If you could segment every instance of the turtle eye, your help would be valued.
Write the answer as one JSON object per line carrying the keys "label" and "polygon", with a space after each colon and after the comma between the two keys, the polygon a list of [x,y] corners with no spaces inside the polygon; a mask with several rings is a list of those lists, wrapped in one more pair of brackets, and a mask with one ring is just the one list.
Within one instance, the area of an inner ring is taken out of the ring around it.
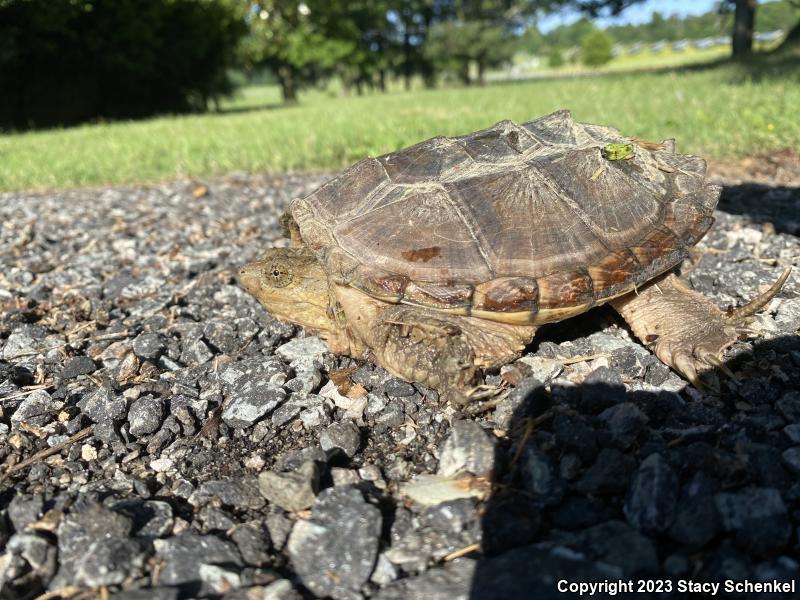
{"label": "turtle eye", "polygon": [[264,278],[272,287],[283,287],[290,284],[294,278],[291,273],[285,266],[277,264],[273,264],[264,270]]}

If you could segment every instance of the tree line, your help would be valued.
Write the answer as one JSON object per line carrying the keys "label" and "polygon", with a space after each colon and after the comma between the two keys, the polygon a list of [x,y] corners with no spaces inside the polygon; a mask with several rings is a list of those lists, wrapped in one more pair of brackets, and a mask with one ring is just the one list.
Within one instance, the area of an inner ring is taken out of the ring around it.
{"label": "tree line", "polygon": [[757,0],[731,0],[724,2],[734,13],[678,19],[655,15],[648,25],[609,27],[603,35],[587,36],[596,29],[585,19],[543,34],[536,28],[537,18],[547,12],[571,7],[589,16],[619,13],[641,0],[147,0],[0,0],[0,127],[19,129],[74,123],[94,119],[129,118],[168,112],[202,111],[231,89],[231,72],[268,70],[278,80],[285,102],[295,101],[299,87],[336,76],[346,92],[369,87],[384,90],[390,78],[400,78],[408,87],[416,77],[430,86],[447,76],[467,84],[483,82],[487,71],[508,61],[517,50],[538,51],[582,44],[607,55],[610,39],[620,42],[667,39],[731,28],[735,55],[744,57],[752,47],[755,9],[774,21],[798,19],[796,11],[788,16],[775,8],[785,2],[758,5]]}

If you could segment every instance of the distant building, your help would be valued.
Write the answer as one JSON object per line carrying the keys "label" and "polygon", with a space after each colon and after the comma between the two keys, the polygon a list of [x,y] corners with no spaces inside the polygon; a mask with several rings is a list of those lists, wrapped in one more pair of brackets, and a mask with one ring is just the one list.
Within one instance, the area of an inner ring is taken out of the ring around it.
{"label": "distant building", "polygon": [[667,44],[665,41],[659,41],[652,44],[652,45],[650,49],[653,54],[657,54],[663,51],[665,48]]}
{"label": "distant building", "polygon": [[672,50],[676,52],[682,52],[686,50],[689,46],[689,40],[680,40],[672,43]]}

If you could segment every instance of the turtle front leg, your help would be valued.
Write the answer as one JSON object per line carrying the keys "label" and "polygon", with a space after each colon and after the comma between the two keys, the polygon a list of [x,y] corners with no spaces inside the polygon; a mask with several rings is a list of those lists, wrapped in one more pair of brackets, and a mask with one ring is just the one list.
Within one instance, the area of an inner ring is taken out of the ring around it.
{"label": "turtle front leg", "polygon": [[735,310],[724,312],[703,295],[691,289],[672,273],[652,282],[635,292],[611,301],[612,306],[620,313],[640,340],[653,348],[657,357],[692,383],[697,389],[702,387],[699,374],[715,367],[732,376],[722,360],[723,354],[740,336],[754,332],[748,326],[749,317],[769,302],[781,289],[790,272],[788,268],[769,289],[747,304]]}
{"label": "turtle front leg", "polygon": [[446,399],[459,403],[469,401],[482,369],[497,367],[516,358],[533,337],[535,327],[509,325],[409,306],[395,305],[383,310],[377,320],[370,336],[369,345],[378,363],[389,371],[406,380],[423,383],[438,390]]}

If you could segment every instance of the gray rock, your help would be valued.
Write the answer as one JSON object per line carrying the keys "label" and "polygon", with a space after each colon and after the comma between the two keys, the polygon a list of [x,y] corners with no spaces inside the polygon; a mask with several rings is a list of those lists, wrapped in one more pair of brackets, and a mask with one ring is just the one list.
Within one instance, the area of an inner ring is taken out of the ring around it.
{"label": "gray rock", "polygon": [[95,541],[89,545],[77,560],[75,567],[75,582],[90,587],[95,587],[119,584],[129,578],[133,578],[140,574],[144,561],[144,554],[142,549],[135,540],[120,538],[109,538]]}
{"label": "gray rock", "polygon": [[354,456],[360,446],[361,436],[358,426],[351,421],[345,421],[330,424],[320,436],[320,445],[323,451],[327,453],[340,451],[349,457]]}
{"label": "gray rock", "polygon": [[115,600],[178,600],[180,590],[177,588],[159,587],[157,588],[149,588],[123,591],[114,593],[112,597]]}
{"label": "gray rock", "polygon": [[800,476],[800,446],[796,446],[785,450],[782,454],[783,462],[796,476]]}
{"label": "gray rock", "polygon": [[725,531],[736,532],[736,542],[750,552],[759,555],[766,555],[782,549],[790,539],[791,527],[787,510],[779,491],[775,489],[750,487],[734,492],[722,492],[715,495],[714,499]]}
{"label": "gray rock", "polygon": [[225,541],[213,535],[198,535],[191,533],[186,533],[170,538],[154,541],[156,556],[164,562],[159,582],[166,585],[179,585],[201,581],[200,568],[204,565],[214,565],[243,566],[242,560],[236,547],[233,543]]}
{"label": "gray rock", "polygon": [[800,444],[800,423],[796,423],[785,426],[783,430],[789,440],[796,444]]}
{"label": "gray rock", "polygon": [[249,565],[258,567],[269,563],[271,559],[270,553],[271,547],[269,533],[259,522],[252,522],[236,526],[231,533],[231,539],[235,542],[244,561]]}
{"label": "gray rock", "polygon": [[191,366],[204,364],[212,359],[214,355],[205,342],[201,339],[196,339],[189,341],[182,342],[182,350],[180,360],[183,363]]}
{"label": "gray rock", "polygon": [[132,345],[133,352],[139,357],[153,361],[157,360],[166,350],[166,341],[163,336],[157,333],[146,332],[141,334],[134,339]]}
{"label": "gray rock", "polygon": [[484,474],[494,469],[495,453],[495,447],[493,442],[478,424],[470,420],[453,421],[450,435],[441,446],[440,451],[438,474],[447,477],[453,476],[459,473],[468,472],[478,476]]}
{"label": "gray rock", "polygon": [[[366,502],[359,491],[353,487],[334,487],[321,492],[312,510],[312,518],[307,521],[299,520],[293,528],[287,544],[289,555],[294,569],[305,586],[319,596],[329,596],[335,599],[350,597],[368,581],[376,561],[381,530],[382,517],[379,510]],[[337,573],[335,578],[330,577],[330,572]]]}
{"label": "gray rock", "polygon": [[266,381],[274,384],[281,385],[287,381],[290,369],[276,357],[270,356],[259,356],[230,364],[220,373],[220,379],[223,383],[226,393],[235,392],[237,384],[245,386],[251,381]]}
{"label": "gray rock", "polygon": [[671,525],[674,518],[678,491],[678,478],[664,458],[659,453],[653,453],[644,460],[635,474],[626,498],[623,511],[628,522],[641,531],[654,533],[664,531]]}
{"label": "gray rock", "polygon": [[44,506],[44,498],[40,495],[28,497],[21,493],[19,493],[12,499],[7,508],[7,514],[15,531],[20,533],[24,531],[27,526],[39,519],[43,512]]}
{"label": "gray rock", "polygon": [[262,508],[265,504],[264,499],[259,491],[259,484],[256,478],[250,476],[220,480],[212,480],[201,483],[189,498],[189,503],[195,506],[201,506],[217,498],[223,505],[245,510],[256,510]]}
{"label": "gray rock", "polygon": [[619,373],[602,365],[590,373],[586,378],[581,388],[581,408],[591,413],[596,413],[625,401],[625,388]]}
{"label": "gray rock", "polygon": [[324,404],[325,399],[318,395],[308,393],[296,392],[291,394],[288,400],[274,410],[271,416],[272,424],[277,428],[282,426],[296,417],[304,410],[320,408]]}
{"label": "gray rock", "polygon": [[324,354],[329,352],[327,346],[318,337],[312,336],[306,337],[296,338],[278,347],[275,352],[279,357],[288,363],[314,361],[321,364],[323,359]]}
{"label": "gray rock", "polygon": [[81,375],[84,375],[92,373],[97,370],[97,367],[92,359],[86,356],[79,355],[69,359],[63,368],[60,374],[61,378],[66,380],[75,378]]}
{"label": "gray rock", "polygon": [[[60,569],[56,585],[63,585],[73,581],[77,576],[77,568],[82,565],[88,550],[93,547],[98,551],[102,549],[104,543],[128,538],[132,528],[132,520],[128,517],[87,499],[76,503],[64,517],[58,527],[58,554]],[[91,571],[83,571],[84,576],[103,578],[103,572]],[[110,567],[113,563],[105,563]]]}
{"label": "gray rock", "polygon": [[582,493],[595,495],[605,495],[623,492],[627,489],[630,476],[635,467],[635,459],[614,449],[603,448],[592,465],[576,483],[576,489]]}
{"label": "gray rock", "polygon": [[626,449],[630,447],[644,427],[648,420],[647,417],[635,403],[629,402],[622,402],[606,409],[598,415],[598,418],[605,423],[614,441],[620,449]]}
{"label": "gray rock", "polygon": [[290,512],[296,512],[310,507],[315,502],[318,485],[319,473],[315,462],[311,461],[305,463],[295,471],[284,473],[280,473],[272,471],[265,471],[260,474],[258,480],[258,487],[262,495],[272,503]]}
{"label": "gray rock", "polygon": [[137,437],[153,433],[158,430],[162,423],[164,418],[164,407],[162,402],[163,401],[148,394],[140,397],[132,402],[128,412],[129,431],[132,435]]}
{"label": "gray rock", "polygon": [[209,590],[218,594],[238,589],[242,586],[242,580],[240,574],[236,571],[215,565],[201,564],[198,570],[200,579],[206,584]]}
{"label": "gray rock", "polygon": [[107,387],[100,387],[92,393],[81,399],[77,404],[83,414],[96,423],[119,421],[123,419],[127,416],[127,407],[125,399],[121,396],[118,396],[114,391]]}
{"label": "gray rock", "polygon": [[545,506],[551,506],[556,504],[562,499],[565,487],[556,475],[555,470],[549,457],[530,441],[525,445],[519,458],[519,469],[523,488],[532,495],[535,500]]}
{"label": "gray rock", "polygon": [[[57,548],[47,540],[37,535],[30,533],[18,533],[10,537],[5,548],[7,555],[17,555],[25,560],[30,568],[41,580],[48,581],[52,578],[56,571],[57,565]],[[0,591],[4,590],[1,582],[3,581],[2,571],[0,567]]]}
{"label": "gray rock", "polygon": [[683,487],[677,505],[674,522],[669,530],[670,537],[680,543],[696,547],[703,546],[716,537],[721,530],[720,518],[713,497],[713,487],[707,478],[699,473]]}
{"label": "gray rock", "polygon": [[[468,600],[472,598],[519,598],[528,597],[520,590],[504,589],[494,596],[496,589],[490,588],[488,581],[484,584],[476,578],[476,568],[478,561],[467,558],[460,558],[429,569],[420,574],[403,578],[396,582],[381,589],[375,596],[376,600]],[[484,571],[486,579],[498,577],[502,578],[502,573],[513,571],[517,577],[525,572],[521,569],[515,569],[511,563],[518,551],[514,550],[491,560],[486,566],[488,570]],[[484,587],[485,596],[472,596],[473,583],[481,583]],[[529,556],[521,557],[520,562],[528,560]],[[526,586],[531,582],[527,581],[522,585]],[[510,595],[498,595],[508,593]]]}
{"label": "gray rock", "polygon": [[411,397],[416,393],[416,389],[409,383],[395,378],[391,378],[383,383],[383,390],[388,396],[399,397]]}
{"label": "gray rock", "polygon": [[303,596],[296,590],[294,588],[289,580],[285,579],[278,579],[263,588],[259,597],[258,595],[259,600],[302,600]]}
{"label": "gray rock", "polygon": [[623,522],[614,520],[594,526],[579,534],[574,549],[602,562],[618,567],[626,577],[631,577],[658,572],[659,564],[658,557],[655,546],[651,540]]}
{"label": "gray rock", "polygon": [[12,424],[17,424],[23,422],[36,426],[42,426],[52,419],[48,414],[53,408],[53,401],[49,393],[46,390],[40,389],[32,392],[26,396],[11,416],[11,420]]}
{"label": "gray rock", "polygon": [[246,428],[251,426],[278,406],[286,398],[286,393],[280,385],[263,380],[246,378],[238,380],[233,390],[228,397],[222,415],[222,420],[231,427]]}
{"label": "gray rock", "polygon": [[776,407],[786,420],[792,423],[800,423],[800,392],[796,391],[792,391],[783,395],[776,403]]}
{"label": "gray rock", "polygon": [[165,501],[157,500],[150,500],[130,499],[115,503],[112,508],[117,512],[121,512],[131,518],[133,522],[133,531],[137,537],[150,538],[162,537],[171,532],[175,521],[171,505]]}

